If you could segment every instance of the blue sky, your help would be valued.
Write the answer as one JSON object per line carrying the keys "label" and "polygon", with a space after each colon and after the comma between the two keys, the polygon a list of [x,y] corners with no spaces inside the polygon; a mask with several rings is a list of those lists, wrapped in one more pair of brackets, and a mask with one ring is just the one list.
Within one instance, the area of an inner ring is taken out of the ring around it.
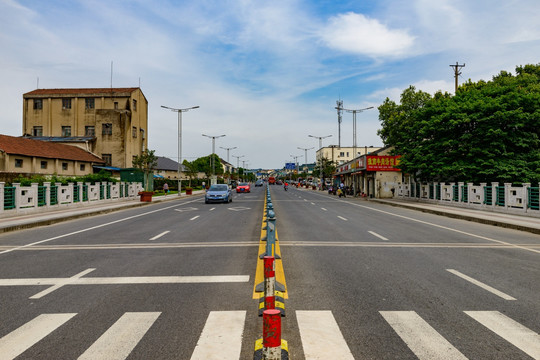
{"label": "blue sky", "polygon": [[[236,166],[236,154],[250,168],[278,168],[305,152],[297,148],[318,147],[318,140],[308,137],[332,135],[322,145],[338,144],[336,101],[341,98],[346,108],[358,109],[371,106],[375,108],[357,115],[357,146],[382,146],[376,130],[380,128],[377,108],[388,97],[398,102],[401,91],[411,85],[432,94],[438,90],[453,92],[454,82],[451,64],[465,63],[460,81],[488,79],[502,70],[513,72],[517,65],[540,63],[540,0],[379,0],[375,1],[239,0],[156,1],[120,0],[108,1],[0,0],[0,134],[22,136],[22,93],[39,88],[109,87],[113,61],[113,87],[140,86],[149,101],[149,147],[159,155],[177,159],[177,114],[162,109],[161,105],[178,108],[201,106],[183,115],[182,157],[191,160],[211,153],[211,140],[201,134],[227,136],[216,140],[216,153],[226,160],[227,152],[219,147],[232,148],[230,161]],[[344,113],[341,131],[341,146],[352,146],[352,114]],[[314,162],[315,149],[308,152],[308,162]]]}

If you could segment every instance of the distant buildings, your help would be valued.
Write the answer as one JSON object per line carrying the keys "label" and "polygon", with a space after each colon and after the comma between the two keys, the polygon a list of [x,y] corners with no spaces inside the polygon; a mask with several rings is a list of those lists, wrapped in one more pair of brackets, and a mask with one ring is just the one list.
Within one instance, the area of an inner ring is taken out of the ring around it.
{"label": "distant buildings", "polygon": [[321,158],[325,158],[335,164],[338,165],[348,162],[359,156],[368,154],[381,149],[380,147],[366,146],[362,146],[356,147],[356,155],[353,147],[339,147],[336,145],[332,145],[319,149],[316,153],[316,159],[318,162]]}
{"label": "distant buildings", "polygon": [[133,157],[141,154],[148,144],[148,102],[140,88],[81,88],[79,89],[36,89],[23,95],[23,135],[27,138],[77,146],[90,152],[102,158],[106,165],[119,168],[131,168]]}

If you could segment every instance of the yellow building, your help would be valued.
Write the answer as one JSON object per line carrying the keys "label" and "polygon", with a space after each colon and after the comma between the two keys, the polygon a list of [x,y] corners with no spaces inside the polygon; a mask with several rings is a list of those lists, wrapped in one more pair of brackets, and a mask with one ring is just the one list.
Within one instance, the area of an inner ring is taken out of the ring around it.
{"label": "yellow building", "polygon": [[316,151],[316,158],[318,163],[322,157],[328,160],[337,165],[340,165],[348,162],[359,156],[369,154],[382,148],[379,147],[368,146],[360,146],[355,148],[351,147],[339,147],[336,145],[330,145],[330,146],[321,148]]}
{"label": "yellow building", "polygon": [[80,148],[66,145],[47,142],[4,135],[0,135],[0,177],[1,181],[9,181],[10,174],[17,175],[31,175],[35,174],[48,175],[56,174],[62,176],[81,176],[93,173],[93,165],[103,165],[103,160],[96,156]]}
{"label": "yellow building", "polygon": [[78,146],[97,155],[103,159],[108,166],[123,168],[132,167],[132,161],[133,157],[141,154],[143,150],[147,148],[148,112],[148,102],[140,88],[84,88],[82,89],[36,89],[23,95],[23,131],[24,137],[38,140],[42,140]]}

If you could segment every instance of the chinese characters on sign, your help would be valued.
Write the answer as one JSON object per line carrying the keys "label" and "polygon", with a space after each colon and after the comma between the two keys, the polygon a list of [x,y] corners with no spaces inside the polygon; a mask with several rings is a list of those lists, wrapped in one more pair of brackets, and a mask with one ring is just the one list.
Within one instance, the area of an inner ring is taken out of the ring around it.
{"label": "chinese characters on sign", "polygon": [[367,160],[366,171],[400,171],[400,169],[396,167],[399,166],[400,160],[399,161],[400,155],[396,156],[367,156]]}

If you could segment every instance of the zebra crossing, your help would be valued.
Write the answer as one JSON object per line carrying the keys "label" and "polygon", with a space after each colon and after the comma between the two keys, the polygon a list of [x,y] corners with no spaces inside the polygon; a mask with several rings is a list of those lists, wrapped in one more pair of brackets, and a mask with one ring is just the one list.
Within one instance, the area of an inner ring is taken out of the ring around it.
{"label": "zebra crossing", "polygon": [[[467,359],[455,346],[451,344],[414,311],[379,311],[380,315],[388,325],[405,343],[418,359]],[[211,311],[191,356],[191,360],[210,359],[240,359],[246,315],[246,311]],[[353,360],[354,358],[331,311],[299,311],[295,312],[304,353],[307,360],[328,359]],[[150,331],[153,324],[162,314],[158,312],[126,312],[89,347],[78,359],[91,360],[99,359],[116,360],[126,359],[144,336]],[[0,340],[0,360],[14,359],[39,342],[46,341],[46,337],[75,317],[78,313],[56,313],[54,314],[42,314],[4,336]],[[498,311],[464,311],[465,314],[534,359],[540,359],[540,338],[538,334]]]}

